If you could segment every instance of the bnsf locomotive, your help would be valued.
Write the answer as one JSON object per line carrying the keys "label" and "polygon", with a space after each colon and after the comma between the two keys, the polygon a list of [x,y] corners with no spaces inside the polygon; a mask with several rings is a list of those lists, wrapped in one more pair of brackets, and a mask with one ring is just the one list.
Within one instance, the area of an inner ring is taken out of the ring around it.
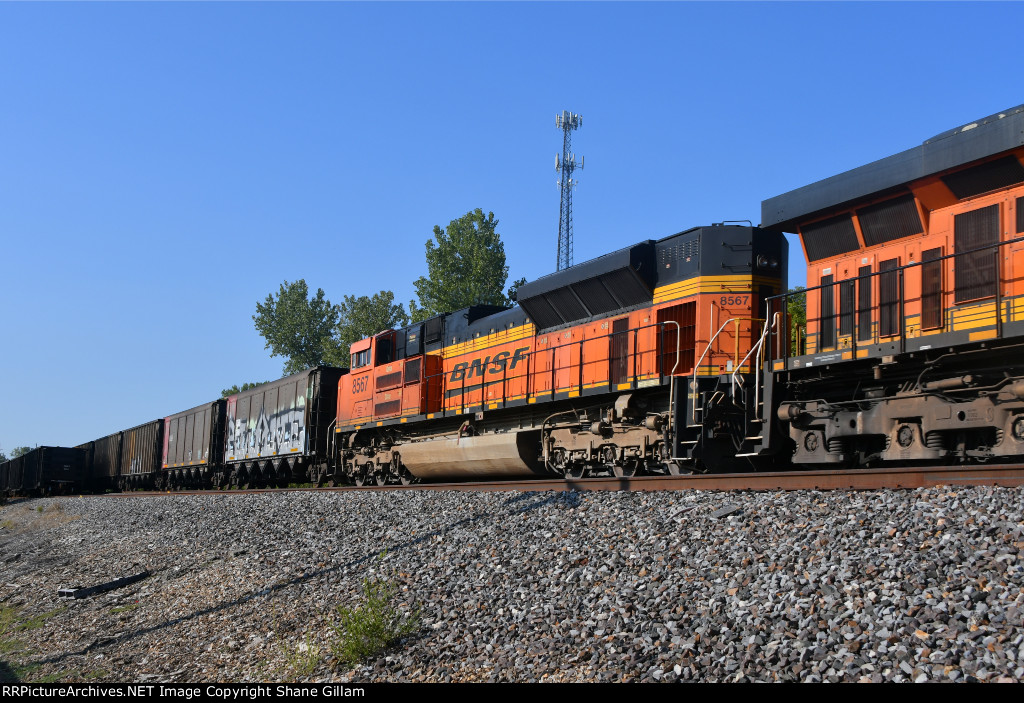
{"label": "bnsf locomotive", "polygon": [[759,315],[767,300],[782,293],[786,242],[780,233],[734,223],[691,229],[657,241],[646,241],[529,283],[518,289],[519,306],[511,309],[477,306],[398,330],[389,330],[352,345],[351,370],[341,377],[338,391],[336,473],[354,482],[473,477],[506,477],[545,474],[579,477],[600,471],[624,477],[643,472],[674,473],[721,465],[742,453],[749,406],[741,400],[753,391],[759,359],[750,353],[765,327]]}
{"label": "bnsf locomotive", "polygon": [[[967,462],[1024,455],[1024,116],[1024,105],[939,135],[912,149],[763,202],[761,227],[736,222],[695,228],[658,240],[649,240],[523,285],[514,309],[478,305],[353,343],[350,369],[317,368],[83,445],[88,483],[120,488],[281,484],[290,481],[377,483],[480,477],[660,473],[816,466],[852,467],[887,463]],[[803,307],[787,291],[785,232],[799,235],[809,268]],[[11,473],[0,464],[0,484]]]}
{"label": "bnsf locomotive", "polygon": [[1024,112],[1023,105],[941,134],[920,146],[762,203],[762,226],[800,234],[808,265],[807,326],[795,349],[788,347],[784,304],[772,308],[773,342],[765,371],[765,425],[778,422],[778,433],[765,435],[765,446],[783,452],[794,465],[861,465],[883,462],[965,462],[1024,456]]}

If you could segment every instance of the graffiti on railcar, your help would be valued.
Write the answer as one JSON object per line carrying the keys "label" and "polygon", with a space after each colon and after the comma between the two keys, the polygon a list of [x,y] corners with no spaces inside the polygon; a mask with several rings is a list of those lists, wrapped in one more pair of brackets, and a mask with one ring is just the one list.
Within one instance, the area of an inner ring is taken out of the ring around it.
{"label": "graffiti on railcar", "polygon": [[243,398],[236,396],[229,398],[227,406],[226,457],[230,460],[261,458],[278,455],[304,452],[306,439],[305,412],[306,395],[305,391],[306,379],[262,391]]}

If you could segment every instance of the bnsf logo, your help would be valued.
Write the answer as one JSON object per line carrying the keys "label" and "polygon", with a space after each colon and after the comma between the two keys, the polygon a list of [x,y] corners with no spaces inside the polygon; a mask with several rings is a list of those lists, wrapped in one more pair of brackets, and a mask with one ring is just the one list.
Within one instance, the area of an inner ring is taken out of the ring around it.
{"label": "bnsf logo", "polygon": [[500,374],[507,368],[514,369],[519,362],[526,358],[529,347],[524,347],[515,350],[511,355],[508,351],[497,353],[493,358],[489,356],[475,359],[470,362],[461,362],[455,365],[449,378],[449,382],[455,382],[486,374]]}

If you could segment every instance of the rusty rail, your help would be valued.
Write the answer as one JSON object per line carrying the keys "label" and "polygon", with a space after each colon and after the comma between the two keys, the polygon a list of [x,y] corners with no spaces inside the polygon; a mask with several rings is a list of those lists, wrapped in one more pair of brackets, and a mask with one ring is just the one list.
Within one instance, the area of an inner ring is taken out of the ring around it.
{"label": "rusty rail", "polygon": [[674,476],[637,476],[626,478],[607,477],[580,479],[532,479],[497,481],[416,484],[411,486],[392,485],[386,486],[299,488],[234,491],[143,492],[108,495],[111,497],[132,497],[174,495],[235,495],[245,493],[267,493],[293,491],[439,490],[476,491],[635,491],[674,490],[856,490],[909,489],[944,485],[957,486],[995,485],[1002,486],[1024,486],[1024,465],[981,465],[983,466],[888,468],[851,470],[822,470]]}

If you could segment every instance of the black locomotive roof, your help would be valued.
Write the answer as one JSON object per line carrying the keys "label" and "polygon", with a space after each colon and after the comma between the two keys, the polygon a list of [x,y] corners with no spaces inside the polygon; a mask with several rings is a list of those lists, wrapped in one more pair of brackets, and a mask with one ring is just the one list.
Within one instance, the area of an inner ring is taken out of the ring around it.
{"label": "black locomotive roof", "polygon": [[775,197],[762,201],[762,226],[795,233],[798,223],[853,202],[898,189],[916,180],[937,174],[1024,145],[1024,104],[942,133],[913,148]]}

